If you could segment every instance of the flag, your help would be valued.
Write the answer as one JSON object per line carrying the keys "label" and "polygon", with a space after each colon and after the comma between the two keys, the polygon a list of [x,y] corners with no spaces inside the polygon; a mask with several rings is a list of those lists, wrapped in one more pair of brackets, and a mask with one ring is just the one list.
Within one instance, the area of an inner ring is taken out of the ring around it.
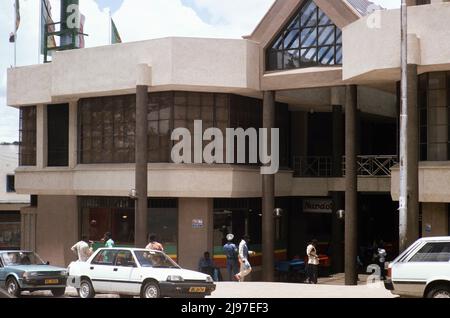
{"label": "flag", "polygon": [[114,22],[112,18],[111,19],[111,44],[123,43],[122,42],[120,35]]}
{"label": "flag", "polygon": [[42,41],[41,46],[41,53],[44,54],[45,48],[46,46],[48,50],[48,55],[51,56],[51,49],[56,47],[56,41],[53,35],[45,37],[45,30],[47,26],[47,32],[50,33],[55,32],[55,26],[53,25],[53,21],[51,12],[52,8],[49,0],[42,0],[41,13],[41,37]]}
{"label": "flag", "polygon": [[84,30],[84,26],[86,17],[82,14],[80,14],[80,23],[79,40],[79,48],[83,48],[85,47]]}
{"label": "flag", "polygon": [[9,36],[9,41],[10,43],[14,43],[15,41],[15,36],[14,32],[11,32]]}
{"label": "flag", "polygon": [[19,0],[15,0],[15,14],[16,18],[15,25],[15,33],[17,33],[18,29],[19,29],[21,17],[20,16],[20,4]]}

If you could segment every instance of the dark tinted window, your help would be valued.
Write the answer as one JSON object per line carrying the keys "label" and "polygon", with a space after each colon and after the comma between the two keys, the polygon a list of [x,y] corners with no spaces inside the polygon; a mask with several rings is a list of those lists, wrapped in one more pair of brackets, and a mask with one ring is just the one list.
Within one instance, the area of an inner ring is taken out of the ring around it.
{"label": "dark tinted window", "polygon": [[437,243],[428,243],[423,247],[411,258],[409,262],[450,262],[450,242],[441,243],[435,242]]}
{"label": "dark tinted window", "polygon": [[36,166],[36,106],[30,107],[24,107],[20,109],[20,134],[19,157],[19,166]]}
{"label": "dark tinted window", "polygon": [[117,251],[115,250],[103,250],[98,253],[94,259],[93,258],[92,264],[101,265],[108,265],[112,266],[114,264],[116,255],[117,255]]}
{"label": "dark tinted window", "polygon": [[48,135],[48,166],[53,167],[68,166],[69,121],[69,108],[67,104],[60,105],[47,105]]}
{"label": "dark tinted window", "polygon": [[7,175],[6,184],[6,192],[10,193],[14,193],[15,191],[15,176],[13,175]]}

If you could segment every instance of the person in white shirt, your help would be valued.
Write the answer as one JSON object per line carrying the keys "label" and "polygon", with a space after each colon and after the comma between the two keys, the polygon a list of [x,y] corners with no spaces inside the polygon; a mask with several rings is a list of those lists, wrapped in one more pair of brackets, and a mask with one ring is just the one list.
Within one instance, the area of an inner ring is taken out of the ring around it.
{"label": "person in white shirt", "polygon": [[74,245],[71,249],[78,257],[78,261],[81,262],[86,262],[92,254],[93,252],[91,245],[86,236],[83,236],[81,241],[80,241]]}
{"label": "person in white shirt", "polygon": [[317,249],[318,241],[314,239],[307,247],[307,254],[308,258],[307,273],[308,282],[311,284],[317,284],[318,282],[318,272],[320,261],[319,263],[319,258],[317,253]]}
{"label": "person in white shirt", "polygon": [[249,275],[252,270],[251,264],[250,264],[249,260],[249,256],[256,254],[252,251],[249,251],[247,245],[249,241],[250,243],[250,237],[246,234],[242,239],[239,245],[239,254],[238,254],[240,265],[240,273],[239,273],[235,275],[235,279],[239,281],[240,282],[244,282],[246,276]]}

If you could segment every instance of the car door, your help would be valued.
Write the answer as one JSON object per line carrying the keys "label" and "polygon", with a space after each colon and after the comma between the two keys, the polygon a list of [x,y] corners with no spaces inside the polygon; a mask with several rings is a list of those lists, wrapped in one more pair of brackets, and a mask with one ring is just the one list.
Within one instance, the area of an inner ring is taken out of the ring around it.
{"label": "car door", "polygon": [[133,272],[137,270],[137,264],[130,250],[119,250],[116,256],[114,266],[111,268],[114,282],[113,284],[115,293],[124,294],[128,294],[139,295],[141,284],[139,281],[133,281]]}
{"label": "car door", "polygon": [[1,258],[1,254],[0,256],[0,289],[3,285],[4,287],[6,276],[6,271],[3,265],[3,262]]}
{"label": "car door", "polygon": [[94,289],[97,293],[111,293],[114,289],[113,284],[115,279],[113,270],[115,259],[117,254],[117,250],[104,249],[99,252],[94,258],[91,262],[88,267],[88,275],[93,285]]}

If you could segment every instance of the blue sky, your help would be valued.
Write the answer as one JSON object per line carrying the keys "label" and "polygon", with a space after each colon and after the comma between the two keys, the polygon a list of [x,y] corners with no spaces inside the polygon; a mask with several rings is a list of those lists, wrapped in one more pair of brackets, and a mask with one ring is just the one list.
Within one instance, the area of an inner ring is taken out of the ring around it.
{"label": "blue sky", "polygon": [[[110,27],[108,10],[110,9],[122,39],[126,42],[170,36],[182,36],[220,38],[240,38],[244,35],[250,34],[275,0],[80,0],[80,10],[86,17],[85,32],[90,35],[86,39],[86,46],[91,47],[109,44],[109,33]],[[13,29],[14,20],[13,9],[14,0],[0,0],[0,142],[5,141],[9,142],[18,140],[18,131],[19,127],[18,110],[6,106],[6,69],[13,64],[13,45],[8,43],[9,34]],[[39,0],[20,0],[21,6],[21,25],[18,33],[17,50],[17,58],[18,66],[36,64],[38,60]],[[387,8],[399,7],[400,0],[377,0],[375,2]],[[59,0],[50,0],[55,20],[59,13]]]}

